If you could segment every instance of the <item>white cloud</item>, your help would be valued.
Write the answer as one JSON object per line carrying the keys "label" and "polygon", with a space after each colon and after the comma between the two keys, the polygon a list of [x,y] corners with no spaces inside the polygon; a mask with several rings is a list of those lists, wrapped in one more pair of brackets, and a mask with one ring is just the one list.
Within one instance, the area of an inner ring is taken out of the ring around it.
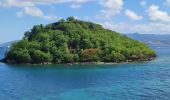
{"label": "white cloud", "polygon": [[169,22],[170,22],[170,17],[167,12],[159,10],[159,6],[153,5],[151,5],[147,10],[148,15],[150,19],[150,20],[155,21]]}
{"label": "white cloud", "polygon": [[139,24],[135,24],[123,23],[119,23],[115,24],[111,22],[105,22],[102,24],[105,28],[110,29],[118,32],[125,33],[131,33],[138,32],[142,34],[169,34],[170,32],[170,24],[157,23],[153,23]]}
{"label": "white cloud", "polygon": [[21,7],[30,6],[34,6],[34,3],[28,1],[24,1],[12,0],[0,0],[0,6],[5,7]]}
{"label": "white cloud", "polygon": [[34,16],[34,17],[38,17],[46,19],[57,19],[59,18],[53,15],[49,15],[49,16],[44,15],[44,14],[39,8],[35,7],[24,7],[24,9],[22,11],[18,12],[17,11],[17,16],[20,17],[21,17],[25,15]]}
{"label": "white cloud", "polygon": [[24,8],[20,13],[19,11],[18,16],[29,15],[39,17],[43,16],[43,13],[39,8],[35,7],[24,7]]}
{"label": "white cloud", "polygon": [[90,21],[91,18],[89,16],[85,16],[83,19],[83,20],[88,21]]}
{"label": "white cloud", "polygon": [[85,2],[90,2],[95,1],[97,0],[0,0],[0,7],[19,7],[23,8],[23,10],[19,12],[17,12],[17,16],[21,17],[25,15],[33,16],[36,17],[40,17],[46,19],[57,19],[57,17],[53,15],[45,16],[43,12],[44,11],[41,11],[38,7],[37,9],[37,5],[43,5],[56,4],[65,3],[69,4],[71,8],[80,8],[82,4],[87,3]]}
{"label": "white cloud", "polygon": [[[20,17],[27,15],[41,18],[49,20],[55,19],[55,20],[59,18],[55,16],[53,15],[49,15],[47,16],[43,13],[44,12],[35,6],[39,3],[44,3],[48,1],[52,3],[53,0],[33,0],[35,1],[31,0],[0,0],[0,6],[3,7],[19,7],[23,8],[21,11],[16,13],[17,16]],[[64,0],[62,0],[55,0],[59,2],[62,1]]]}
{"label": "white cloud", "polygon": [[146,6],[146,1],[142,0],[140,3],[141,6],[145,8]]}
{"label": "white cloud", "polygon": [[125,11],[125,15],[131,19],[132,20],[141,20],[142,18],[142,16],[137,15],[135,12],[128,9]]}
{"label": "white cloud", "polygon": [[95,1],[93,0],[19,0],[22,1],[26,1],[38,3],[75,3],[79,4],[88,2],[89,1]]}
{"label": "white cloud", "polygon": [[42,19],[43,18],[49,20],[57,20],[62,19],[54,15],[43,15]]}
{"label": "white cloud", "polygon": [[101,0],[100,3],[104,8],[105,9],[101,10],[102,14],[102,18],[110,19],[115,15],[121,12],[119,11],[121,10],[124,3],[123,0]]}
{"label": "white cloud", "polygon": [[55,4],[59,3],[57,4],[62,3],[66,3],[71,4],[69,5],[73,8],[77,8],[78,6],[81,7],[81,5],[87,2],[97,1],[95,0],[0,0],[0,6],[7,7],[20,7],[33,6],[39,4]]}
{"label": "white cloud", "polygon": [[163,4],[169,6],[170,6],[170,0],[166,0]]}
{"label": "white cloud", "polygon": [[[79,8],[83,5],[82,4],[89,2],[94,1],[96,0],[36,0],[37,1],[40,3],[48,3],[52,4],[59,3],[65,3],[70,4],[70,7],[73,8]],[[34,0],[31,1],[35,2],[35,0]]]}
{"label": "white cloud", "polygon": [[73,4],[69,6],[72,8],[80,8],[82,6],[78,4]]}

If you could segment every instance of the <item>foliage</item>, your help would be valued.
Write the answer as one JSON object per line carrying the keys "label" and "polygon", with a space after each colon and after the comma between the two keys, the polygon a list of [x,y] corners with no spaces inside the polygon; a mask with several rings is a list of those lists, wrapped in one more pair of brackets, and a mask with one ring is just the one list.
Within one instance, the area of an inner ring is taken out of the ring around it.
{"label": "foliage", "polygon": [[123,62],[129,60],[133,60],[131,61],[138,60],[147,60],[151,58],[151,57],[155,57],[155,52],[146,45],[136,40],[134,40],[126,36],[110,30],[104,29],[103,30],[102,26],[94,23],[81,21],[74,18],[74,17],[70,17],[66,20],[62,19],[55,23],[50,24],[45,26],[41,25],[37,25],[33,27],[30,31],[25,32],[25,35],[23,39],[18,42],[13,44],[7,54],[5,59],[9,61],[13,61],[16,63],[42,63],[47,62],[58,63],[81,62],[95,62],[99,61],[106,62]]}

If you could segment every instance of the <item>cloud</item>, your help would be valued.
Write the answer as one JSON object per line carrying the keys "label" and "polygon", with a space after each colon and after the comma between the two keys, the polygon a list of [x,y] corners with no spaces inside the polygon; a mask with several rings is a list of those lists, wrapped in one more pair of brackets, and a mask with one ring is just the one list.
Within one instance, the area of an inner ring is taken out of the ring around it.
{"label": "cloud", "polygon": [[159,21],[166,22],[170,22],[170,17],[167,12],[159,10],[159,6],[153,5],[151,5],[147,10],[148,15],[151,21]]}
{"label": "cloud", "polygon": [[40,4],[58,4],[65,3],[70,4],[70,7],[75,8],[81,7],[81,5],[87,2],[97,1],[95,0],[0,0],[0,6],[5,7],[21,7],[32,6]]}
{"label": "cloud", "polygon": [[28,1],[24,1],[12,0],[0,0],[0,6],[5,7],[21,7],[30,6],[34,6],[34,3]]}
{"label": "cloud", "polygon": [[125,11],[125,15],[131,19],[132,20],[141,20],[142,18],[143,17],[136,14],[136,13],[128,9]]}
{"label": "cloud", "polygon": [[76,8],[74,9],[79,8],[82,6],[78,4],[73,4],[69,6],[72,8]]}
{"label": "cloud", "polygon": [[170,32],[170,24],[157,23],[153,22],[155,23],[138,24],[121,23],[119,23],[115,24],[111,22],[105,22],[102,24],[104,28],[110,29],[118,32],[125,33],[131,33],[138,32],[142,34],[169,34]]}
{"label": "cloud", "polygon": [[78,4],[85,3],[91,1],[95,1],[93,0],[19,0],[22,1],[26,1],[38,3],[80,3]]}
{"label": "cloud", "polygon": [[[33,16],[33,17],[37,17],[49,20],[55,19],[55,20],[59,18],[53,15],[48,15],[48,16],[44,14],[42,10],[41,10],[37,7],[35,6],[39,3],[43,3],[44,1],[44,3],[48,1],[52,2],[54,0],[33,0],[35,1],[31,0],[0,0],[0,6],[3,7],[19,7],[23,9],[15,14],[19,17],[22,17],[26,15]],[[64,1],[62,0],[56,0],[56,1],[60,2],[58,1]]]}
{"label": "cloud", "polygon": [[100,3],[100,4],[105,8],[101,10],[102,16],[102,18],[110,19],[115,15],[120,13],[120,9],[121,10],[124,3],[123,0],[101,0]]}
{"label": "cloud", "polygon": [[86,21],[90,21],[92,19],[88,16],[86,16],[82,19]]}
{"label": "cloud", "polygon": [[170,0],[166,0],[163,4],[169,6],[170,6]]}
{"label": "cloud", "polygon": [[146,6],[146,1],[142,0],[140,3],[141,6],[145,8]]}
{"label": "cloud", "polygon": [[70,4],[70,7],[73,8],[79,8],[83,5],[82,4],[89,2],[94,1],[96,0],[30,0],[33,2],[40,3],[38,4],[43,4],[47,3],[48,4],[59,4],[63,3]]}
{"label": "cloud", "polygon": [[55,19],[55,20],[59,18],[53,15],[48,15],[48,16],[43,13],[43,11],[38,8],[37,5],[44,5],[64,3],[70,4],[70,7],[73,8],[80,8],[82,4],[86,3],[87,2],[96,1],[94,0],[0,0],[0,7],[19,7],[23,8],[22,10],[16,13],[16,14],[18,17],[22,17],[26,15],[33,16],[33,17],[37,17],[49,20]]}
{"label": "cloud", "polygon": [[57,19],[59,18],[53,15],[49,15],[49,16],[44,15],[44,14],[39,8],[35,7],[23,7],[25,8],[21,11],[16,13],[18,17],[23,17],[21,16],[27,15],[35,17],[40,17],[40,18],[52,20],[53,19]]}
{"label": "cloud", "polygon": [[[119,13],[122,8],[123,4],[123,0],[0,0],[0,6],[5,7],[28,7],[32,6],[36,7],[38,5],[57,4],[70,4],[68,5],[72,8],[79,8],[84,4],[88,2],[99,2],[101,6],[105,8],[101,10],[101,12],[104,18],[109,19],[113,17],[115,15]],[[21,15],[20,13],[19,15]]]}
{"label": "cloud", "polygon": [[23,8],[23,10],[19,12],[17,12],[17,16],[20,17],[25,16],[23,15],[35,16],[33,17],[38,17],[46,19],[59,19],[56,16],[52,15],[47,15],[49,16],[44,15],[43,11],[42,11],[36,6],[38,5],[42,5],[57,4],[65,3],[69,4],[71,8],[80,8],[82,4],[87,3],[85,2],[90,2],[95,1],[97,0],[0,0],[0,7],[19,7]]}
{"label": "cloud", "polygon": [[24,7],[24,8],[20,13],[19,11],[17,15],[20,16],[28,15],[33,16],[39,17],[43,16],[43,13],[39,8],[35,7]]}

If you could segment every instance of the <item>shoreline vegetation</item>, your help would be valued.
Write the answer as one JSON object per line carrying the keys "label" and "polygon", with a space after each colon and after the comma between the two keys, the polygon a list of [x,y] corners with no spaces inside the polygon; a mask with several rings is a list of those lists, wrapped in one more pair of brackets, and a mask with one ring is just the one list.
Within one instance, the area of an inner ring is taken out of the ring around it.
{"label": "shoreline vegetation", "polygon": [[[147,60],[141,60],[131,61],[117,62],[76,62],[62,63],[55,63],[49,62],[35,63],[37,64],[33,63],[18,63],[19,64],[22,65],[20,64],[31,65],[57,65],[61,64],[68,65],[77,65],[81,64],[79,65],[93,64],[98,64],[96,65],[105,64],[126,64],[135,63],[139,63],[148,62],[156,59],[156,55],[155,57],[153,57]],[[17,63],[14,63],[10,61],[6,61],[3,59],[1,60],[0,61],[0,62],[10,64],[17,64]]]}
{"label": "shoreline vegetation", "polygon": [[73,17],[68,17],[66,20],[62,19],[55,23],[49,24],[45,26],[41,25],[35,25],[31,30],[24,33],[23,39],[12,44],[5,56],[5,58],[0,61],[1,62],[12,64],[40,64],[44,65],[51,64],[106,64],[122,63],[137,62],[150,61],[156,58],[155,52],[145,44],[121,34],[107,29],[104,29],[101,25],[90,22],[81,21],[76,19]]}

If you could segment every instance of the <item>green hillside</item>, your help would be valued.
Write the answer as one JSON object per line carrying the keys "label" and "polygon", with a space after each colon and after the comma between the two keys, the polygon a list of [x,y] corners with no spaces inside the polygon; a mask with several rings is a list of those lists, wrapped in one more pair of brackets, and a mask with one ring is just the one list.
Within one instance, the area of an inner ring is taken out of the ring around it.
{"label": "green hillside", "polygon": [[45,26],[41,25],[37,25],[33,27],[30,31],[25,32],[23,39],[13,44],[12,45],[7,53],[5,59],[4,57],[3,62],[10,63],[15,63],[19,64],[24,63],[41,64],[50,63],[62,63],[85,62],[115,62],[138,61],[143,61],[150,60],[156,56],[154,51],[145,44],[121,34],[107,29],[102,28],[102,26],[98,24],[78,20],[73,17],[70,17],[65,20],[63,19],[58,22],[50,24]]}

